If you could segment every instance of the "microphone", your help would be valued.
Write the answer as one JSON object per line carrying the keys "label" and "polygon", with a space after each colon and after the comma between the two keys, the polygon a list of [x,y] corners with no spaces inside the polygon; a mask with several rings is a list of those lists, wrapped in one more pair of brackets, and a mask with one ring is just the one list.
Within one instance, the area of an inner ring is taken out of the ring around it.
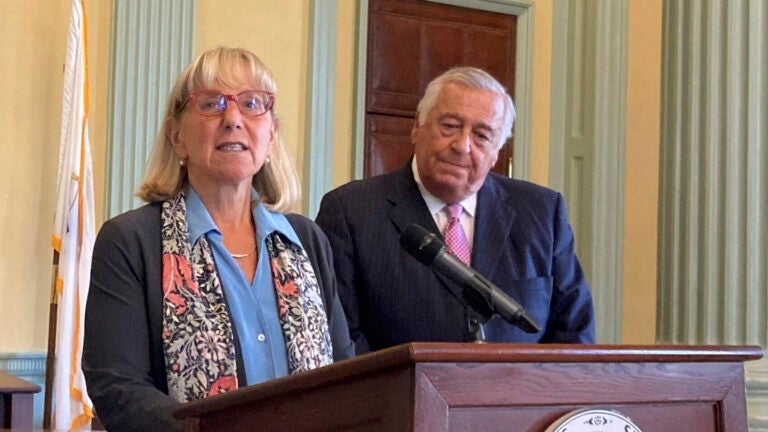
{"label": "microphone", "polygon": [[[529,316],[523,307],[475,270],[465,264],[460,260],[447,252],[444,243],[434,234],[416,224],[412,224],[400,235],[400,244],[406,251],[424,265],[433,267],[437,271],[464,288],[465,292],[469,289],[478,295],[465,295],[465,300],[474,304],[470,305],[480,312],[490,310],[490,314],[495,313],[508,322],[517,326],[528,333],[536,333],[540,331],[540,325]],[[482,298],[485,304],[477,304],[478,297]]]}

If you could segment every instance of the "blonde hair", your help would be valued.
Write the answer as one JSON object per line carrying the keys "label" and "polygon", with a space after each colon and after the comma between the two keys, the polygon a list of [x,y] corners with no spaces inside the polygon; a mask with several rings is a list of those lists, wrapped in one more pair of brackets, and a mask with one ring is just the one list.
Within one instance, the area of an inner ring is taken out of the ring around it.
{"label": "blonde hair", "polygon": [[[242,84],[242,76],[248,76],[255,88],[276,94],[276,84],[269,70],[254,53],[244,49],[236,48],[217,47],[203,53],[194,60],[187,69],[180,74],[168,100],[162,125],[154,143],[154,147],[149,157],[147,170],[137,195],[146,202],[154,202],[163,201],[178,193],[187,181],[187,171],[179,162],[179,157],[175,154],[169,135],[170,120],[179,120],[184,109],[188,96],[193,91],[210,87],[215,84],[234,87]],[[269,163],[265,163],[253,178],[253,186],[259,194],[261,201],[271,210],[283,213],[290,211],[300,198],[300,184],[296,169],[282,142],[278,118],[271,112],[276,131]]]}

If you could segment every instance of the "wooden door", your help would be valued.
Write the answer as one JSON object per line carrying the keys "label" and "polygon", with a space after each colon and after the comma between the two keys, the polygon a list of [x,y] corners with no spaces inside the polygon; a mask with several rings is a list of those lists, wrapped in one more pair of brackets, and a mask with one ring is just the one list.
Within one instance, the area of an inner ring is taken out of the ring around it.
{"label": "wooden door", "polygon": [[[368,177],[398,169],[406,163],[413,153],[413,147],[410,141],[410,131],[415,117],[417,105],[428,83],[434,78],[453,66],[471,66],[484,69],[506,87],[510,95],[514,94],[516,16],[417,0],[369,0],[367,47],[364,175]],[[513,141],[511,137],[500,151],[494,170],[507,176],[512,163]]]}

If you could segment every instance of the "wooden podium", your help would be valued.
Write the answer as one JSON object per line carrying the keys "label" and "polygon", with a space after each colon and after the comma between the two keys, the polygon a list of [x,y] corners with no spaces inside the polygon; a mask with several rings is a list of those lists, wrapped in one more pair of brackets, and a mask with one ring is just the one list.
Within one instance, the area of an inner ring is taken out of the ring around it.
{"label": "wooden podium", "polygon": [[12,428],[31,429],[33,425],[33,400],[34,394],[40,392],[41,388],[37,385],[26,381],[4,372],[0,371],[0,428]]}
{"label": "wooden podium", "polygon": [[443,431],[526,432],[543,432],[561,416],[580,408],[608,408],[627,416],[644,432],[713,431],[748,432],[743,361],[762,358],[760,346],[651,346],[412,343],[365,355],[309,372],[286,377],[226,394],[184,404],[174,414],[184,420],[186,432],[276,430],[304,431],[439,432]]}

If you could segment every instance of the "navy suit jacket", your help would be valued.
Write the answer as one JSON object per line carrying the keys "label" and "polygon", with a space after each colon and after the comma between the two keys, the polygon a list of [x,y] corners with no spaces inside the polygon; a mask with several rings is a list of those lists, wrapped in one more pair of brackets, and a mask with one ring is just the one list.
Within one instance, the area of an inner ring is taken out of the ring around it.
{"label": "navy suit jacket", "polygon": [[[413,258],[399,244],[400,234],[410,225],[416,223],[442,237],[418,189],[409,164],[400,170],[368,179],[349,183],[325,194],[316,221],[326,233],[332,246],[339,293],[358,354],[414,341],[435,341],[456,342],[473,340],[467,324],[471,311],[466,306],[459,286]],[[555,191],[527,182],[508,178],[490,173],[478,194],[471,266],[523,306],[541,326],[541,332],[529,334],[497,317],[483,325],[487,341],[530,343],[593,343],[595,338],[593,305],[590,290],[574,251],[574,236],[568,221],[563,197]]]}

